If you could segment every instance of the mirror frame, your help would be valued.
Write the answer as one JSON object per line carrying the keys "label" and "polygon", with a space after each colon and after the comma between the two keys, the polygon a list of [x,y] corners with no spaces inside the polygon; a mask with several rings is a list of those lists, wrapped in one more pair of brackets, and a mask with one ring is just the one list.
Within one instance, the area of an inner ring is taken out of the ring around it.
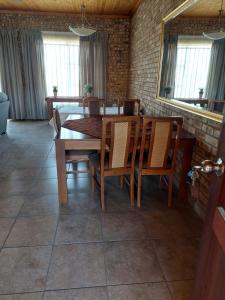
{"label": "mirror frame", "polygon": [[212,120],[216,122],[222,123],[223,119],[223,115],[205,110],[201,110],[198,108],[190,106],[187,104],[178,100],[168,99],[161,97],[160,96],[160,86],[161,78],[162,64],[164,48],[164,30],[165,24],[169,21],[173,19],[186,10],[198,2],[202,1],[200,0],[186,0],[184,3],[179,6],[168,15],[162,19],[161,25],[160,46],[160,59],[158,71],[157,97],[156,100],[160,101],[174,107],[194,114]]}

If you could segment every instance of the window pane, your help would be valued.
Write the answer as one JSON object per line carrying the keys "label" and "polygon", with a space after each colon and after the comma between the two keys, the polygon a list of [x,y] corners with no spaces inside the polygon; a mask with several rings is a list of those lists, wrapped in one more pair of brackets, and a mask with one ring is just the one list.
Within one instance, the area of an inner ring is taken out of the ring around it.
{"label": "window pane", "polygon": [[58,96],[79,96],[79,40],[76,36],[65,33],[66,34],[60,33],[62,34],[43,34],[44,49],[45,59],[45,64],[47,91],[47,95],[53,95],[53,86],[58,86]]}
{"label": "window pane", "polygon": [[183,39],[181,37],[178,41],[177,62],[176,68],[175,83],[175,98],[199,98],[199,89],[201,88],[205,89],[207,81],[209,64],[210,60],[212,42],[199,37],[187,37]]}

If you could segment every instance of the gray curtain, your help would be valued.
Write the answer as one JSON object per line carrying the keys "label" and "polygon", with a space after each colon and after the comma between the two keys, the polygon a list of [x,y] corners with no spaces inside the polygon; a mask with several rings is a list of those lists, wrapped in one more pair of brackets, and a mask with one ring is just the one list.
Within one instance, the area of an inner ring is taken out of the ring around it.
{"label": "gray curtain", "polygon": [[80,37],[80,54],[79,58],[80,78],[80,96],[84,96],[84,84],[91,84],[93,87],[93,96],[105,99],[107,98],[107,91],[106,87],[107,79],[107,45],[108,35],[103,32],[97,32],[91,36],[85,37]]}
{"label": "gray curtain", "polygon": [[24,90],[22,78],[22,68],[19,48],[18,41],[18,31],[12,31],[0,30],[0,70],[1,74],[2,88],[3,92],[7,94],[10,102],[10,117],[13,119],[25,119],[26,115],[24,99]]}
{"label": "gray curtain", "polygon": [[[166,96],[171,98],[174,97],[175,77],[176,68],[177,56],[177,48],[178,36],[176,35],[169,35],[169,34],[165,36],[164,43],[164,49],[162,67],[161,75],[160,94],[161,98]],[[166,88],[167,89],[171,90],[168,93],[168,90],[166,92]]]}
{"label": "gray curtain", "polygon": [[224,100],[225,98],[225,39],[221,39],[223,40],[218,40],[214,41],[212,45],[210,63],[209,67],[207,83],[206,88],[206,98],[212,100]]}
{"label": "gray curtain", "polygon": [[41,32],[37,31],[22,31],[20,35],[21,43],[21,49],[23,66],[23,70],[25,90],[25,96],[26,118],[29,119],[46,119],[47,115],[45,99],[46,95],[45,68],[44,70],[44,53],[43,42]]}

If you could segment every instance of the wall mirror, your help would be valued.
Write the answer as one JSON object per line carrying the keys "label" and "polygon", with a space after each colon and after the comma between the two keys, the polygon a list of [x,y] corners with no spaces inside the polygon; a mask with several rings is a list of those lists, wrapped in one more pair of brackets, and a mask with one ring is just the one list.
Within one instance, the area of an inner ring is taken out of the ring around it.
{"label": "wall mirror", "polygon": [[221,121],[223,112],[225,112],[225,12],[225,4],[219,0],[197,0],[199,1],[188,0],[163,20],[162,29],[162,33],[161,62],[158,89],[158,99],[184,109],[212,119],[216,121]]}

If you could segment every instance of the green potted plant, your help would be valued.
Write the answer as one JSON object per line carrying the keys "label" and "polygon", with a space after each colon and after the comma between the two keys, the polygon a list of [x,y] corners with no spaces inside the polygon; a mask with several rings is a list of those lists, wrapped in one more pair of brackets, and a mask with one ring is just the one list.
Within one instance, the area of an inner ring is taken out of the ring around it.
{"label": "green potted plant", "polygon": [[203,88],[199,88],[199,99],[202,99],[203,98],[204,90]]}
{"label": "green potted plant", "polygon": [[57,86],[53,86],[53,91],[54,97],[57,97],[58,89],[58,87]]}
{"label": "green potted plant", "polygon": [[90,84],[85,84],[84,87],[85,94],[88,96],[91,96],[93,90],[93,86]]}

